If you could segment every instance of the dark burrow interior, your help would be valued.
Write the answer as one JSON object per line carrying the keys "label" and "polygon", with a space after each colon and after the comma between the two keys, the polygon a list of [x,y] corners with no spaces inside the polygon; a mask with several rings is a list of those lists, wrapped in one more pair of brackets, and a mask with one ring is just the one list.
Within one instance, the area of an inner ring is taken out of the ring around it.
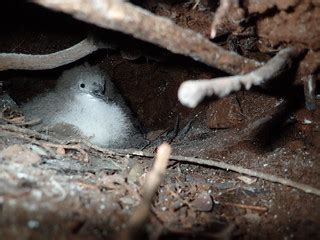
{"label": "dark burrow interior", "polygon": [[[184,107],[178,100],[177,91],[182,82],[191,79],[208,79],[228,75],[221,71],[125,34],[100,28],[74,19],[68,15],[48,10],[29,2],[15,0],[1,2],[0,13],[0,53],[47,54],[65,49],[79,42],[91,34],[98,36],[99,40],[110,45],[110,49],[99,50],[75,62],[54,69],[34,71],[22,70],[0,71],[1,93],[7,94],[19,105],[46,91],[54,88],[58,77],[66,70],[85,63],[99,67],[112,80],[136,119],[140,122],[142,132],[149,143],[143,150],[152,153],[163,140],[169,142],[173,149],[173,154],[225,162],[250,169],[279,176],[320,188],[319,179],[320,167],[319,160],[320,146],[319,127],[320,121],[319,100],[315,101],[318,109],[311,111],[306,109],[302,83],[296,80],[302,74],[295,65],[291,72],[271,82],[263,88],[255,88],[249,91],[243,89],[222,99],[211,97],[195,108]],[[13,146],[32,146],[33,142],[1,130],[0,145],[0,239],[102,239],[114,237],[125,228],[129,217],[138,204],[139,198],[131,192],[142,185],[142,176],[151,168],[152,160],[141,157],[126,157],[111,160],[117,168],[102,166],[101,159],[108,159],[101,154],[89,153],[90,167],[77,159],[77,154],[71,150],[65,152],[65,163],[40,154],[42,160],[35,164],[17,163],[6,149]],[[173,162],[168,168],[165,179],[156,197],[146,232],[150,238],[186,239],[200,237],[207,239],[271,239],[316,239],[320,237],[319,226],[320,222],[319,197],[290,187],[253,177],[243,178],[241,174],[212,167],[177,162]],[[159,15],[166,16],[174,13],[177,18],[176,23],[207,36],[212,12],[219,6],[205,1],[199,1],[207,9],[202,11],[187,7],[186,1],[136,1],[135,3]],[[261,61],[269,60],[275,53],[252,49],[248,51],[238,51],[241,55]],[[230,39],[227,34],[212,41],[230,50]],[[260,18],[280,14],[274,7]],[[109,180],[110,176],[122,176],[126,183]],[[260,21],[258,16],[253,16],[250,21]],[[20,149],[27,160],[28,153]],[[209,203],[200,200],[204,198],[210,199]],[[292,7],[291,12],[299,11]],[[10,158],[14,164],[10,165]]]}

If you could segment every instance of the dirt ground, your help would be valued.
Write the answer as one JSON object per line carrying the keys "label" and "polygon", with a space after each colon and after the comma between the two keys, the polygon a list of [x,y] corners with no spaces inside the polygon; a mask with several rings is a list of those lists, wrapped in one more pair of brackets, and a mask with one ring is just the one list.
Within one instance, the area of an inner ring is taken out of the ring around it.
{"label": "dirt ground", "polygon": [[[311,111],[306,109],[303,91],[303,77],[312,74],[317,75],[320,64],[320,5],[318,0],[305,0],[267,1],[245,0],[238,8],[230,9],[230,16],[240,10],[244,12],[245,26],[229,24],[214,42],[241,55],[263,61],[268,59],[283,46],[302,46],[308,50],[292,72],[272,83],[269,89],[254,89],[250,92],[242,90],[222,99],[209,99],[195,109],[184,108],[177,99],[177,89],[182,82],[189,79],[206,79],[222,76],[227,74],[182,56],[175,55],[158,47],[132,38],[123,34],[98,28],[23,1],[5,1],[0,9],[0,52],[44,54],[61,50],[79,42],[90,32],[95,32],[105,41],[116,46],[116,50],[102,50],[69,65],[52,70],[38,71],[10,71],[0,72],[1,91],[7,93],[19,104],[54,86],[56,78],[67,68],[85,62],[97,65],[109,75],[141,124],[146,137],[153,143],[142,151],[153,154],[161,141],[169,141],[173,149],[173,154],[221,161],[265,173],[276,175],[320,189],[320,101],[316,100],[317,109]],[[138,156],[119,150],[112,151],[84,144],[63,145],[32,134],[19,128],[1,129],[0,137],[0,239],[118,239],[127,228],[130,217],[139,204],[146,175],[152,166],[153,158]],[[171,161],[153,204],[151,215],[145,226],[145,239],[320,239],[320,197],[291,187],[217,168],[183,162]],[[211,23],[219,1],[132,1],[158,15],[168,17],[180,26],[191,29],[209,38]],[[256,121],[267,116],[273,116],[267,123],[255,126]]]}

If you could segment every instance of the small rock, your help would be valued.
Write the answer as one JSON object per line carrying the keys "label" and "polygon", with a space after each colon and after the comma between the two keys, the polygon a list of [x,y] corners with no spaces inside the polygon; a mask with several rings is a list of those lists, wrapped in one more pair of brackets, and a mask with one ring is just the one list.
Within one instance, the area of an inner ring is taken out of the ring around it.
{"label": "small rock", "polygon": [[4,158],[4,159],[20,163],[27,164],[34,164],[38,162],[40,162],[41,159],[39,155],[33,152],[26,147],[22,145],[12,145],[5,149],[0,153],[0,157]]}
{"label": "small rock", "polygon": [[144,169],[142,165],[138,163],[134,165],[131,169],[128,175],[128,181],[134,183],[139,181],[141,176],[143,175],[144,171]]}
{"label": "small rock", "polygon": [[34,229],[39,227],[40,225],[40,223],[38,221],[34,220],[29,220],[27,224],[30,229]]}
{"label": "small rock", "polygon": [[248,213],[244,216],[246,220],[250,223],[255,224],[259,224],[261,222],[261,218],[259,214],[255,213]]}
{"label": "small rock", "polygon": [[46,150],[42,147],[32,144],[28,144],[26,145],[28,148],[29,149],[36,154],[42,156],[48,156],[47,150]]}
{"label": "small rock", "polygon": [[215,184],[216,187],[221,190],[224,190],[232,188],[235,186],[235,182],[221,182],[223,183],[219,183]]}
{"label": "small rock", "polygon": [[212,210],[213,208],[213,201],[211,196],[206,192],[202,192],[198,194],[195,199],[192,203],[193,206],[196,210],[204,212],[208,212]]}

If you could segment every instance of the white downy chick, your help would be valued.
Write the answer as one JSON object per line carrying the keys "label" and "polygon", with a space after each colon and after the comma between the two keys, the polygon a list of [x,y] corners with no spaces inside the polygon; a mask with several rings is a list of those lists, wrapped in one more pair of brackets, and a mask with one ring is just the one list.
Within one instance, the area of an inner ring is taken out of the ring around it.
{"label": "white downy chick", "polygon": [[87,64],[70,69],[64,72],[57,81],[57,85],[53,91],[40,95],[21,107],[26,115],[32,118],[37,117],[42,119],[41,128],[53,126],[61,127],[66,126],[70,126],[75,131],[72,133],[65,132],[65,135],[81,135],[87,137],[92,143],[109,147],[119,147],[123,146],[131,133],[133,127],[130,120],[125,114],[121,107],[110,101],[103,94],[106,86],[112,85],[105,82],[112,82],[99,68]]}

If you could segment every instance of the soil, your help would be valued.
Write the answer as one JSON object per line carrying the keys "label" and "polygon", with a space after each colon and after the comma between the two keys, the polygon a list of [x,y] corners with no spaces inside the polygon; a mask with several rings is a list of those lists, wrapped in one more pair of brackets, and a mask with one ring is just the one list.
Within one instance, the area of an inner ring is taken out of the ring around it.
{"label": "soil", "polygon": [[[160,140],[169,140],[173,148],[173,154],[222,161],[246,168],[275,175],[320,188],[320,101],[316,100],[317,109],[313,111],[305,109],[302,77],[318,72],[320,64],[320,38],[319,17],[320,6],[317,0],[265,1],[245,0],[240,3],[247,20],[243,26],[231,26],[223,35],[213,41],[225,48],[262,61],[270,58],[278,48],[291,45],[304,47],[308,51],[294,71],[283,79],[279,79],[266,89],[243,90],[223,99],[208,99],[196,109],[182,107],[177,98],[177,89],[183,81],[191,79],[207,79],[226,75],[217,69],[213,69],[185,57],[175,55],[157,47],[122,34],[102,29],[77,21],[66,15],[49,11],[33,4],[20,1],[3,1],[1,9],[0,52],[43,54],[58,51],[79,42],[90,32],[95,32],[105,41],[116,45],[116,49],[99,51],[70,65],[47,71],[8,71],[0,73],[0,81],[4,90],[19,104],[54,86],[55,80],[63,70],[84,62],[97,65],[110,76],[136,117],[141,123],[143,131],[149,140],[155,140],[161,133],[172,131],[179,116],[178,134],[170,138],[164,135],[143,150],[154,153]],[[146,175],[151,168],[154,159],[126,154],[116,155],[80,144],[73,147],[54,145],[25,133],[0,130],[0,239],[101,239],[118,238],[127,228],[130,217],[139,204]],[[320,239],[320,197],[293,188],[252,177],[246,178],[235,172],[198,165],[171,161],[152,207],[152,213],[145,227],[146,236],[151,239]],[[189,28],[208,37],[213,17],[218,5],[209,1],[138,1],[134,2],[158,15],[168,17],[182,27]],[[256,125],[257,120],[263,119],[272,115],[272,121]],[[253,35],[242,33],[253,27]],[[239,10],[235,6],[230,14]],[[83,161],[88,156],[89,162]]]}

